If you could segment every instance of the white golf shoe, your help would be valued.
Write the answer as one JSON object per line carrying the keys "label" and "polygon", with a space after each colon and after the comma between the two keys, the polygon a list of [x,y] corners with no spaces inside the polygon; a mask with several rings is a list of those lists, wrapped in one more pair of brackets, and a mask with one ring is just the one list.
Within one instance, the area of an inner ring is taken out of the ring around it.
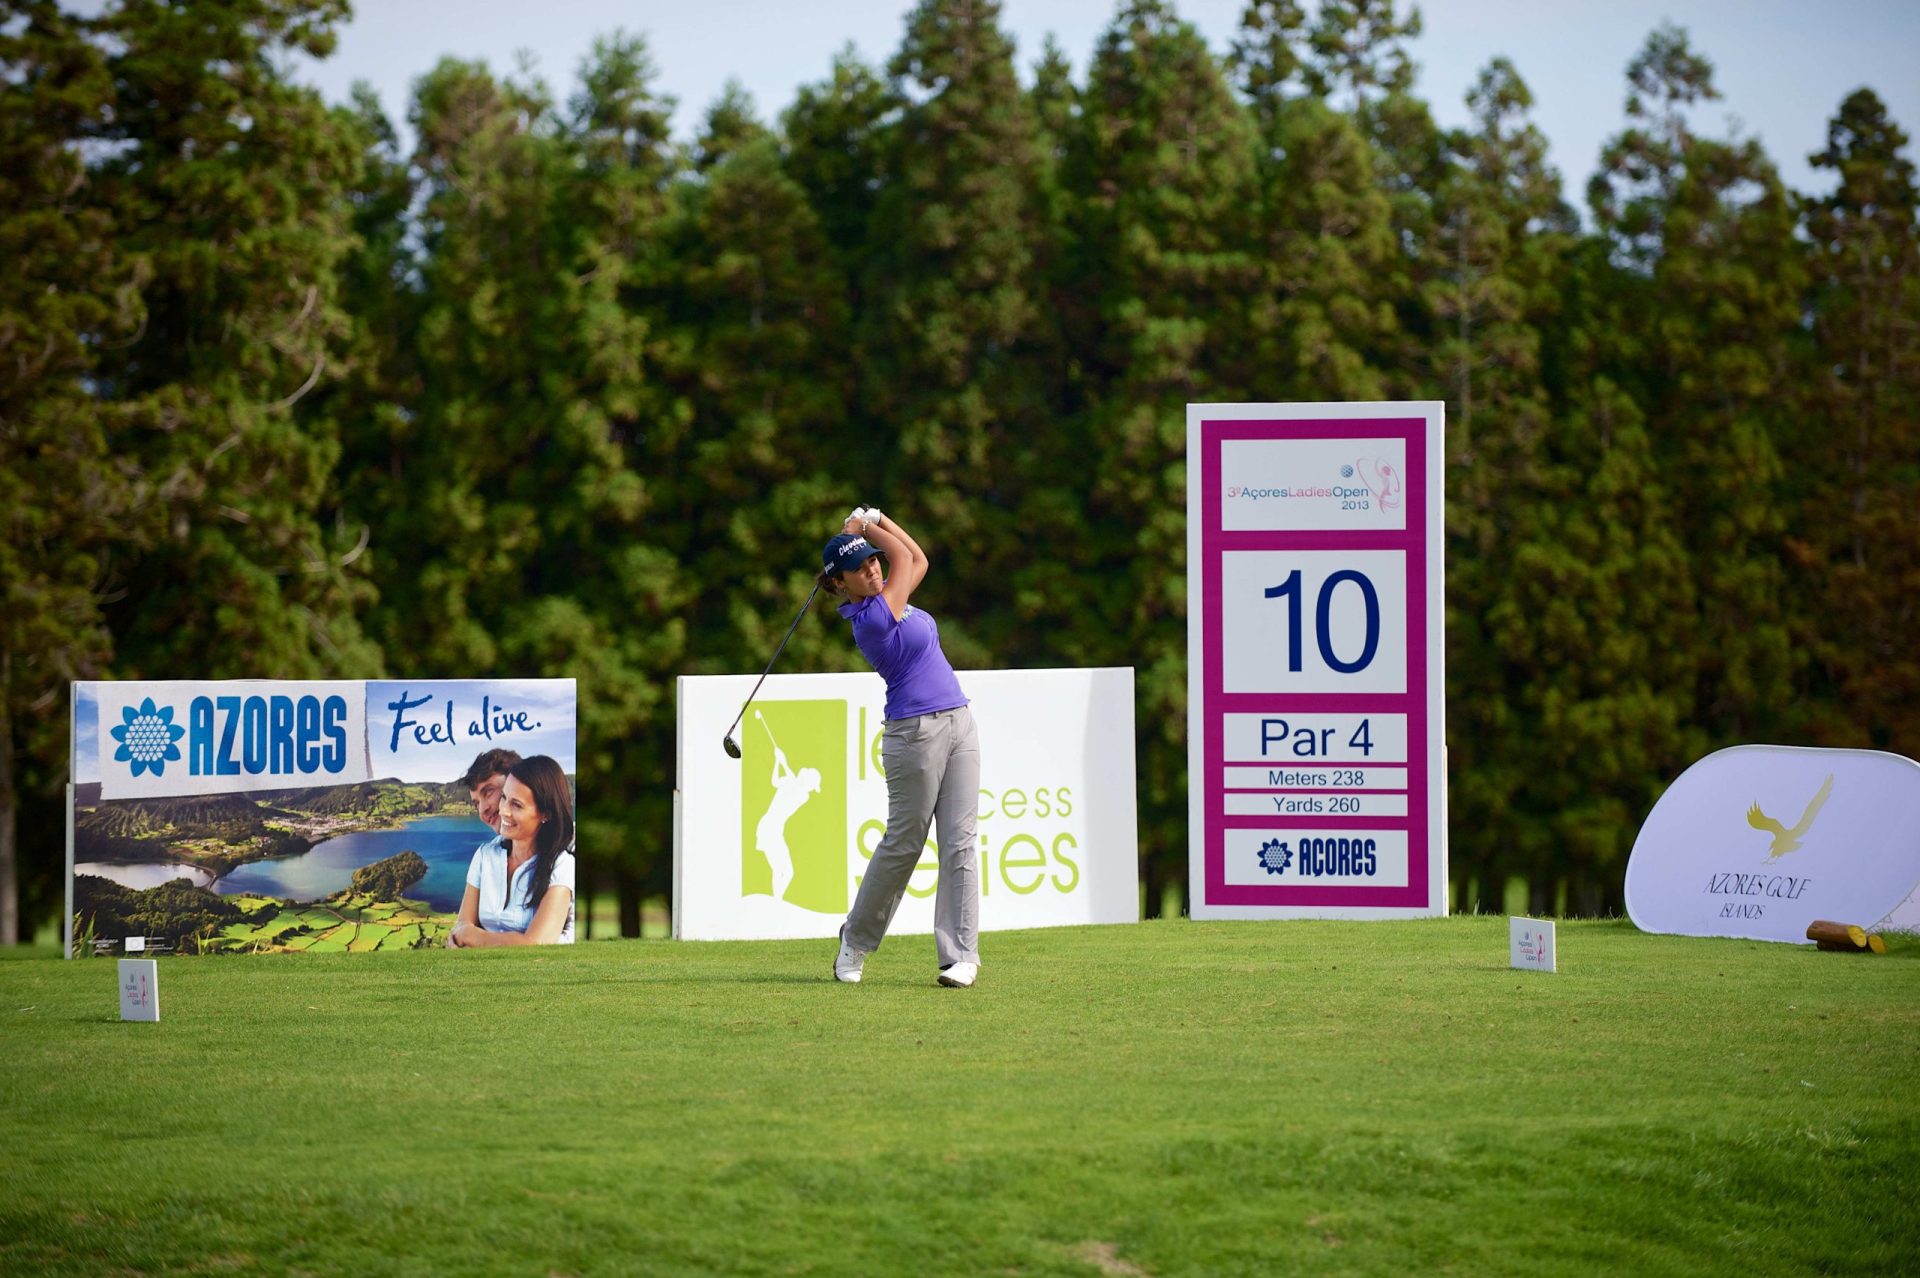
{"label": "white golf shoe", "polygon": [[844,927],[842,927],[842,939],[834,963],[833,972],[835,981],[846,983],[858,983],[862,980],[864,960],[867,952],[854,949],[844,941]]}
{"label": "white golf shoe", "polygon": [[941,970],[938,977],[938,983],[943,986],[957,988],[965,988],[973,985],[978,973],[978,964],[969,962],[957,962]]}

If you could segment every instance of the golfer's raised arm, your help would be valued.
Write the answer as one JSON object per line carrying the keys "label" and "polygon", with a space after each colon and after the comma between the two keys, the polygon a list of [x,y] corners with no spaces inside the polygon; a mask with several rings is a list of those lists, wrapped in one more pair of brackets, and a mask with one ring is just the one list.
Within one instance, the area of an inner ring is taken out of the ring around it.
{"label": "golfer's raised arm", "polygon": [[902,616],[910,596],[926,575],[929,564],[928,558],[918,544],[891,518],[881,514],[865,523],[865,533],[871,543],[887,555],[890,570],[882,593],[897,621]]}

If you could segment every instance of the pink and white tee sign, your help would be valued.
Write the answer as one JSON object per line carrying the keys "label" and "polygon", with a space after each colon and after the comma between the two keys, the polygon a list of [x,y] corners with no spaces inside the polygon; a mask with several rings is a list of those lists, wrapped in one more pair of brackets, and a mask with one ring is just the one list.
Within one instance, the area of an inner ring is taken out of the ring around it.
{"label": "pink and white tee sign", "polygon": [[1190,911],[1194,918],[1389,918],[1444,914],[1447,899],[1444,811],[1443,516],[1441,489],[1444,406],[1437,402],[1351,404],[1201,404],[1188,407]]}

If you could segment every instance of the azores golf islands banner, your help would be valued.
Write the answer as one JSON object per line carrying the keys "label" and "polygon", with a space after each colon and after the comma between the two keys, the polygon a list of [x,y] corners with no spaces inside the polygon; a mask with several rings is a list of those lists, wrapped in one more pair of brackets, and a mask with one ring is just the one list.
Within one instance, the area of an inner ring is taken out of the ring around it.
{"label": "azores golf islands banner", "polygon": [[73,789],[69,859],[68,952],[371,950],[441,944],[458,910],[473,852],[494,833],[481,819],[462,779],[477,757],[495,749],[553,757],[570,777],[575,773],[576,690],[574,680],[182,681],[77,683],[72,695]]}
{"label": "azores golf islands banner", "polygon": [[[872,673],[773,676],[766,680],[735,732],[742,757],[729,758],[721,741],[756,683],[754,676],[682,677],[678,684],[673,926],[681,939],[832,938],[844,919],[867,863],[885,830],[888,802],[880,755],[885,685]],[[1132,672],[1129,668],[959,672],[981,737],[981,779],[977,813],[982,930],[1137,921],[1139,904]],[[936,856],[932,829],[926,851],[889,934],[931,932]]]}
{"label": "azores golf islands banner", "polygon": [[1900,755],[1868,750],[1745,745],[1710,753],[1687,769],[1655,803],[1634,844],[1625,875],[1625,900],[1630,918],[1643,931],[1805,943],[1808,923],[1824,919],[1871,929],[1913,929],[1920,921],[1914,898],[1920,883],[1920,763]]}

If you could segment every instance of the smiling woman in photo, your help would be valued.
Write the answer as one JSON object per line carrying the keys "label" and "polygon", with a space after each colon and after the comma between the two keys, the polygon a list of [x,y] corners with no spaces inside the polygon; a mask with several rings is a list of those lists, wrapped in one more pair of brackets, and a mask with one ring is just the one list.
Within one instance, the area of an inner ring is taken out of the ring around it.
{"label": "smiling woman in photo", "polygon": [[567,779],[561,766],[548,755],[525,758],[508,769],[501,791],[498,812],[498,835],[474,852],[458,919],[448,939],[448,947],[573,943],[576,870],[573,806]]}

